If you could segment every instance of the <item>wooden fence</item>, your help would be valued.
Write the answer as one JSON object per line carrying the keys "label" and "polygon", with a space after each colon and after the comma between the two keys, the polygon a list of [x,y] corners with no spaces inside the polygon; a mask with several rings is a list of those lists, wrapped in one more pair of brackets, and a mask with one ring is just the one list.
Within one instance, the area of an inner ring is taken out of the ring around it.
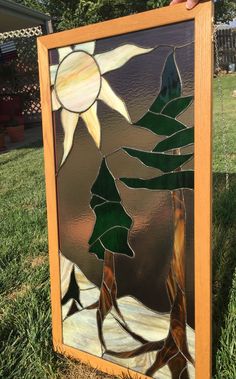
{"label": "wooden fence", "polygon": [[228,70],[229,63],[230,64],[235,63],[236,65],[236,29],[223,29],[219,30],[218,28],[217,33],[217,40],[219,52],[219,56],[220,64],[221,68],[224,69]]}

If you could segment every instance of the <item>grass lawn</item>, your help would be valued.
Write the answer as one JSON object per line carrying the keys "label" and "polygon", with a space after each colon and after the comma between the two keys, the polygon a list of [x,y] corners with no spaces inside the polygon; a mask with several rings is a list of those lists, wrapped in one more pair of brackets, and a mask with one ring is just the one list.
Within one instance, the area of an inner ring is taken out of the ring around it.
{"label": "grass lawn", "polygon": [[[220,119],[221,109],[220,99],[218,95],[218,84],[216,78],[214,82],[214,135],[213,154],[214,184],[213,221],[214,225],[213,234],[213,338],[213,367],[215,375],[214,379],[236,379],[236,367],[235,363],[236,349],[236,248],[236,144],[236,97],[232,96],[233,91],[236,90],[236,75],[227,75],[222,78],[225,118],[226,124],[222,124]],[[225,158],[222,140],[222,135],[223,129],[228,129],[226,137],[227,147],[227,155],[230,186],[230,191],[225,191]]]}
{"label": "grass lawn", "polygon": [[[46,218],[42,146],[38,144],[32,147],[15,150],[0,156],[0,223],[0,378],[7,379],[85,378],[104,378],[109,376],[97,373],[85,366],[76,364],[58,356],[52,350],[51,337],[49,283]],[[236,153],[236,135],[235,131],[236,115],[236,99],[231,96],[233,91],[236,87],[236,76],[227,76],[222,79],[226,103],[227,119],[229,127],[227,142],[230,159],[230,191],[224,191],[224,158],[222,149],[221,124],[217,118],[220,108],[219,98],[215,96],[214,113],[215,117],[214,150],[214,256],[213,262],[214,280],[213,292],[214,308],[213,328],[214,334],[214,350],[213,363],[215,375],[213,379],[236,379],[236,367],[234,363],[236,352],[236,274],[235,270],[236,254]],[[214,87],[215,94],[217,84],[215,80]]]}
{"label": "grass lawn", "polygon": [[232,75],[227,75],[222,78],[223,96],[224,102],[225,122],[222,122],[221,117],[221,104],[220,97],[218,91],[218,81],[216,78],[214,81],[214,125],[214,141],[213,158],[214,172],[225,172],[225,158],[224,149],[222,141],[222,134],[225,129],[227,136],[226,135],[227,141],[228,168],[229,172],[236,173],[236,97],[232,96],[234,90],[236,90],[236,74]]}

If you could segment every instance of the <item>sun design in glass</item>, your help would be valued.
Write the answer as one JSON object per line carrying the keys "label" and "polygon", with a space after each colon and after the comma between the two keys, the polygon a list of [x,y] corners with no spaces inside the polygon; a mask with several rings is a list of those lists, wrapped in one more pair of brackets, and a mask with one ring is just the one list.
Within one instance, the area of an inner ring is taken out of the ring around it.
{"label": "sun design in glass", "polygon": [[94,55],[95,45],[95,41],[58,49],[59,57],[59,65],[54,65],[50,66],[52,93],[52,109],[55,111],[61,109],[61,120],[64,132],[62,165],[65,161],[72,147],[74,133],[80,117],[82,118],[97,147],[100,148],[101,138],[101,129],[99,120],[97,114],[97,101],[101,100],[111,108],[119,112],[130,124],[131,122],[129,114],[125,104],[118,95],[117,95],[103,76],[107,72],[118,69],[135,56],[150,52],[152,48],[148,49],[129,44],[123,45],[110,51]]}

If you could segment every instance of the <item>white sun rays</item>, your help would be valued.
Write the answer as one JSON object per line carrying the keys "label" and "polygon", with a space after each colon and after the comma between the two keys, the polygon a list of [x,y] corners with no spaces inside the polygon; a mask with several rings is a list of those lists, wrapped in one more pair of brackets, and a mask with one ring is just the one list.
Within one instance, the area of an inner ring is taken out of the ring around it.
{"label": "white sun rays", "polygon": [[80,117],[82,118],[87,128],[97,147],[100,148],[101,138],[101,128],[97,113],[97,101],[101,100],[111,108],[118,112],[131,124],[131,120],[128,111],[124,102],[113,90],[108,82],[102,75],[110,71],[118,69],[135,56],[147,53],[153,50],[153,48],[144,48],[129,44],[123,45],[112,50],[104,53],[94,55],[95,45],[95,41],[76,45],[72,47],[65,47],[58,49],[59,57],[59,65],[54,65],[50,66],[52,93],[51,97],[52,103],[52,109],[55,111],[61,109],[61,121],[64,132],[63,151],[63,155],[60,166],[64,163],[69,154],[73,144],[74,133]]}

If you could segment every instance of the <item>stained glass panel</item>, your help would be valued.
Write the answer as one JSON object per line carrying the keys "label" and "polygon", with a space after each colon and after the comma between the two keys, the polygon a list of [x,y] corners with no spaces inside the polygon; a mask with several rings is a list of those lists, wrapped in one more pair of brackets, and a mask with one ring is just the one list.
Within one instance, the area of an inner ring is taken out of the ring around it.
{"label": "stained glass panel", "polygon": [[57,169],[57,190],[60,255],[61,308],[63,316],[62,327],[64,344],[155,378],[194,378],[195,335],[194,330],[194,261],[193,202],[194,196],[193,167],[194,39],[194,21],[187,21],[170,25],[102,39],[88,43],[68,46],[50,51],[52,97]]}

